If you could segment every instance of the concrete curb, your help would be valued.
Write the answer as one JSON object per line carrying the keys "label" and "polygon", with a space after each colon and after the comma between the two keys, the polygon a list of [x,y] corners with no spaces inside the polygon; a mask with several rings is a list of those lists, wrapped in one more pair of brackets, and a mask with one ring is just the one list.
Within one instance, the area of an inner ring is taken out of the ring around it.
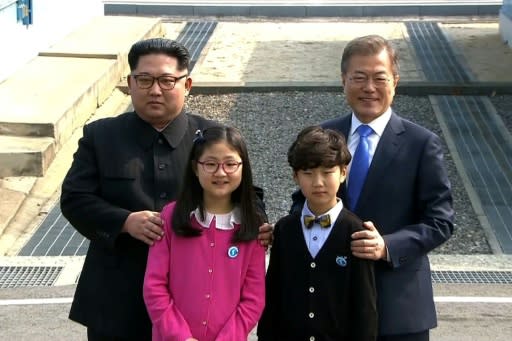
{"label": "concrete curb", "polygon": [[316,17],[371,17],[394,16],[455,16],[496,15],[501,7],[500,1],[482,1],[477,3],[468,1],[446,1],[433,4],[408,2],[402,1],[373,2],[325,1],[315,3],[299,1],[292,2],[278,1],[254,1],[240,0],[228,3],[220,1],[198,2],[183,0],[179,2],[151,1],[104,1],[105,14],[114,15],[143,15],[216,16],[271,17],[297,17],[301,18]]}
{"label": "concrete curb", "polygon": [[[198,82],[194,84],[191,94],[212,94],[250,92],[275,92],[298,91],[319,91],[338,92],[343,91],[340,82],[277,82],[218,82],[214,83]],[[399,83],[397,89],[397,94],[416,96],[442,95],[473,96],[490,96],[512,94],[512,82],[474,82],[465,84],[453,83],[404,81]],[[122,91],[126,93],[127,89],[121,88]]]}

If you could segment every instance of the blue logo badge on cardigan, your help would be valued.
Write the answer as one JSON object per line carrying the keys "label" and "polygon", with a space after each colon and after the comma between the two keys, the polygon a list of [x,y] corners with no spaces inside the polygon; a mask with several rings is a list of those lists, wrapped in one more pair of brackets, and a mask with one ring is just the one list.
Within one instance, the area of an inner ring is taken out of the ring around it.
{"label": "blue logo badge on cardigan", "polygon": [[347,264],[347,256],[337,256],[336,259],[336,264],[342,267],[345,267]]}
{"label": "blue logo badge on cardigan", "polygon": [[231,246],[228,250],[228,254],[229,258],[234,258],[238,256],[239,252],[239,251],[238,247],[234,246]]}

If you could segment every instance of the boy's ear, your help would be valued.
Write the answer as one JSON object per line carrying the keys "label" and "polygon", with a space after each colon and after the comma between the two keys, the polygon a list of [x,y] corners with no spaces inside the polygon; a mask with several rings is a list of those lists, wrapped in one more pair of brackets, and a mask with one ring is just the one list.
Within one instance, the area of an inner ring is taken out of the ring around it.
{"label": "boy's ear", "polygon": [[340,183],[342,183],[346,180],[347,174],[347,166],[345,165],[340,167]]}
{"label": "boy's ear", "polygon": [[292,173],[293,179],[295,183],[295,184],[299,185],[297,174],[298,173],[294,170],[292,170]]}

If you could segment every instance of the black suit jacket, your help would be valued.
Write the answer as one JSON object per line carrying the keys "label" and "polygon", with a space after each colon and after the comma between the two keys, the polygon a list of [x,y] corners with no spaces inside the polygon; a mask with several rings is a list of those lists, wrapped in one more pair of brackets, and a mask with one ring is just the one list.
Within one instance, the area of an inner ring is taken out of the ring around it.
{"label": "black suit jacket", "polygon": [[348,210],[342,209],[328,237],[316,257],[312,257],[306,245],[300,220],[300,212],[283,218],[275,225],[274,238],[266,280],[266,306],[258,326],[258,340],[263,341],[285,341],[308,340],[312,337],[317,341],[369,341],[377,339],[377,319],[376,296],[373,261],[359,259],[353,256],[350,249],[351,233],[363,229],[361,220]]}
{"label": "black suit jacket", "polygon": [[[364,221],[371,220],[383,236],[392,262],[376,261],[375,270],[377,289],[379,320],[379,335],[415,333],[435,327],[437,323],[433,295],[430,266],[427,253],[449,239],[453,232],[453,214],[451,189],[444,164],[441,141],[438,136],[424,128],[404,119],[393,113],[378,144],[356,207],[353,212]],[[350,131],[351,114],[322,123],[322,127],[337,130],[347,137]],[[340,188],[339,196],[346,199],[346,185]],[[298,192],[294,197],[294,201],[300,201]]]}
{"label": "black suit jacket", "polygon": [[125,233],[121,233],[122,227],[130,212],[144,210],[159,211],[169,200],[174,200],[178,192],[184,168],[196,130],[219,124],[194,115],[182,112],[161,134],[145,122],[133,111],[116,117],[99,120],[86,125],[71,167],[62,185],[61,206],[63,214],[78,231],[91,241],[76,291],[70,313],[70,318],[104,334],[135,340],[151,340],[151,327],[142,296],[142,289],[148,249],[147,245]]}

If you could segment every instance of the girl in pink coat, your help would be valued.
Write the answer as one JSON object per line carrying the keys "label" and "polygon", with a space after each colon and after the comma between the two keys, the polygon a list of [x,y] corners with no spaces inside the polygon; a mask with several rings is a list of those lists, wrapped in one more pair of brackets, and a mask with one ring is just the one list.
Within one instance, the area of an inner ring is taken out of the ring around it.
{"label": "girl in pink coat", "polygon": [[263,310],[265,297],[265,250],[257,241],[258,228],[265,220],[257,208],[251,170],[246,146],[239,131],[230,127],[213,127],[197,133],[189,158],[181,191],[176,202],[172,202],[164,207],[161,215],[165,222],[163,238],[150,247],[145,276],[143,292],[146,306],[153,324],[152,334],[153,340],[180,341],[244,341],[256,324]]}

